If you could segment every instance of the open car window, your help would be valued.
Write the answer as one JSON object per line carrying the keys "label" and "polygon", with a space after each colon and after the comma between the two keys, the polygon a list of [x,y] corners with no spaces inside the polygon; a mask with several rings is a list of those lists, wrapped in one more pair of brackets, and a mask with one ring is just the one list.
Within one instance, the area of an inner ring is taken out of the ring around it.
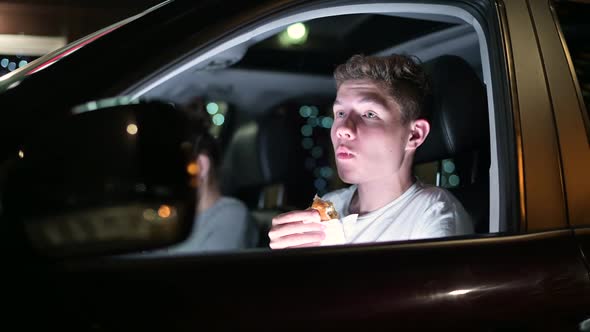
{"label": "open car window", "polygon": [[[493,95],[487,45],[481,27],[465,10],[448,6],[391,4],[387,5],[346,6],[313,10],[281,18],[237,35],[187,59],[127,92],[135,98],[162,99],[181,105],[188,105],[196,98],[203,101],[211,118],[211,129],[221,146],[222,160],[220,179],[222,194],[240,201],[246,206],[257,230],[251,241],[254,248],[268,248],[268,232],[273,217],[283,212],[308,208],[314,196],[349,187],[338,178],[330,136],[330,129],[334,121],[332,110],[336,89],[332,73],[335,67],[355,54],[375,55],[406,54],[414,56],[429,69],[439,87],[451,84],[453,74],[439,70],[441,61],[456,62],[469,80],[468,85],[477,87],[478,101],[466,101],[478,114],[470,131],[479,131],[476,144],[454,155],[441,154],[434,157],[419,157],[413,168],[415,176],[424,183],[448,189],[463,205],[475,223],[475,234],[495,233],[508,228],[509,220],[499,220],[498,161],[494,142],[496,133],[490,131],[489,119],[493,119]],[[456,121],[472,121],[469,114],[465,119],[459,117]],[[464,98],[460,94],[441,98]],[[442,138],[432,137],[431,142]]]}

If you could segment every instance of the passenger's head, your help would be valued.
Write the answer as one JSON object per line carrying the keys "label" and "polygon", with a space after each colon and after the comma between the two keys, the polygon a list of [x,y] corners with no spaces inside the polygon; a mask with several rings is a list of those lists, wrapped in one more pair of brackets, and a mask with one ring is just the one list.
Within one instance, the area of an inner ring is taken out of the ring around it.
{"label": "passenger's head", "polygon": [[334,120],[331,131],[331,137],[339,176],[346,183],[359,184],[371,182],[382,183],[386,181],[408,183],[411,179],[411,171],[415,150],[425,141],[431,127],[426,119],[427,78],[420,65],[408,56],[394,55],[387,57],[355,56],[336,68],[334,75],[337,85],[337,95],[333,106]]}
{"label": "passenger's head", "polygon": [[427,76],[421,67],[413,57],[395,54],[387,57],[355,55],[349,59],[346,63],[339,65],[334,72],[334,76],[338,89],[345,81],[358,80],[366,80],[371,81],[380,87],[390,97],[398,104],[401,115],[402,122],[406,124],[410,121],[418,119],[428,119],[427,109],[425,106],[429,90],[429,86]]}
{"label": "passenger's head", "polygon": [[204,104],[200,98],[196,98],[185,106],[185,110],[188,114],[194,132],[199,134],[196,139],[197,162],[202,179],[206,179],[208,185],[218,185],[218,177],[221,161],[221,155],[220,148],[217,141],[210,133],[211,123],[212,123],[210,115],[206,111]]}

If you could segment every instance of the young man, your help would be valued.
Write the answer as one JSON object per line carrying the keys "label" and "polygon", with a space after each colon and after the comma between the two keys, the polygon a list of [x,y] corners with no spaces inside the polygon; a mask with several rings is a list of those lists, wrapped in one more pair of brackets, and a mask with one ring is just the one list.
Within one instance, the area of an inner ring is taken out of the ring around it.
{"label": "young man", "polygon": [[[409,57],[400,55],[377,57],[355,55],[344,64],[338,66],[334,73],[337,86],[337,95],[333,105],[334,121],[331,131],[331,138],[335,154],[338,173],[343,182],[352,184],[352,186],[326,194],[323,199],[333,202],[340,216],[346,243],[405,240],[449,236],[473,233],[473,227],[467,214],[459,201],[444,189],[425,185],[412,176],[412,166],[416,149],[425,141],[430,129],[424,104],[427,93],[427,78],[422,68]],[[321,223],[319,213],[315,210],[287,212],[274,218],[270,232],[270,247],[274,249],[320,245],[325,238],[325,225]]]}

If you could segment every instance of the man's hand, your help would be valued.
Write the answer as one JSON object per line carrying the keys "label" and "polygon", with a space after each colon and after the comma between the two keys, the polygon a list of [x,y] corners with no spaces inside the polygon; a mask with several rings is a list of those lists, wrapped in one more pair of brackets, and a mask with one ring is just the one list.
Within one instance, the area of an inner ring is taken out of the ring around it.
{"label": "man's hand", "polygon": [[320,224],[321,219],[318,210],[309,210],[301,211],[292,211],[274,217],[272,221],[272,226],[269,232],[270,244],[270,248],[274,249],[293,248],[315,246],[321,245],[321,241],[325,239],[325,225]]}

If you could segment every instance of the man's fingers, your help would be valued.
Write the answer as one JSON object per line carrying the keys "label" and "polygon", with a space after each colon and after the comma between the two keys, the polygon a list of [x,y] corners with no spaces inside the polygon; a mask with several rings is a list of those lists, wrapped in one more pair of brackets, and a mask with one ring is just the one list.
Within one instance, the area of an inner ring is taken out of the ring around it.
{"label": "man's fingers", "polygon": [[311,222],[318,222],[322,220],[317,210],[309,209],[311,210],[297,211],[293,211],[281,214],[273,218],[272,225],[276,225],[294,222],[296,221]]}
{"label": "man's fingers", "polygon": [[311,243],[310,243],[294,246],[288,248],[298,248],[311,247],[320,246],[321,244],[321,242],[313,242]]}
{"label": "man's fingers", "polygon": [[279,238],[288,235],[300,233],[313,232],[321,231],[325,229],[325,226],[319,223],[304,223],[300,221],[296,222],[291,222],[289,223],[276,225],[271,228],[268,235],[271,240]]}
{"label": "man's fingers", "polygon": [[295,247],[307,244],[311,244],[313,243],[320,242],[325,239],[325,234],[322,230],[321,232],[310,232],[299,234],[293,234],[281,237],[277,239],[270,242],[270,247],[273,249],[282,249],[291,247]]}

